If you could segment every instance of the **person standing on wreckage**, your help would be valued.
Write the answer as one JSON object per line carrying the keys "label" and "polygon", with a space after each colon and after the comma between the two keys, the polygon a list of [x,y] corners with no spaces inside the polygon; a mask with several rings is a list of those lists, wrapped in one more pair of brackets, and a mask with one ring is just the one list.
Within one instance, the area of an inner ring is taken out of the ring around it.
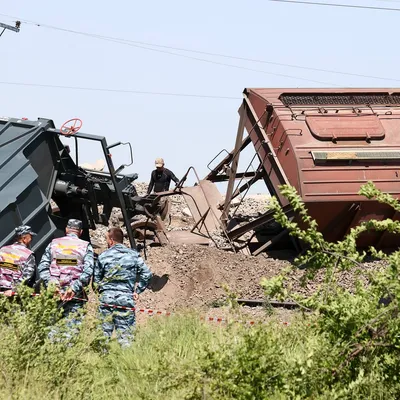
{"label": "person standing on wreckage", "polygon": [[[179,182],[179,179],[175,176],[173,172],[165,167],[165,163],[163,158],[157,158],[155,161],[155,165],[156,169],[152,171],[150,181],[148,186],[147,195],[151,194],[154,188],[154,193],[158,193],[162,192],[169,191],[171,182],[171,180],[175,182],[176,186]],[[169,212],[171,205],[170,201],[167,196],[160,199],[160,215],[162,220],[165,220],[169,214]]]}
{"label": "person standing on wreckage", "polygon": [[[152,273],[136,250],[126,247],[123,243],[123,231],[119,228],[112,228],[107,231],[106,237],[108,248],[99,256],[95,266],[94,275],[94,280],[95,286],[100,295],[100,301],[99,312],[102,323],[102,328],[106,337],[110,338],[115,327],[117,338],[121,346],[126,347],[130,345],[133,339],[133,330],[136,322],[134,306],[140,295],[147,287],[152,277]],[[138,285],[134,287],[138,277]]]}
{"label": "person standing on wreckage", "polygon": [[71,327],[80,324],[80,320],[75,317],[82,308],[86,298],[86,294],[84,288],[88,286],[94,270],[94,254],[92,246],[89,242],[80,239],[82,232],[82,221],[75,219],[70,219],[67,224],[65,232],[66,236],[54,239],[47,247],[38,266],[38,270],[40,277],[43,281],[46,288],[52,285],[56,285],[56,291],[60,294],[63,310],[63,316],[67,317],[71,316]]}
{"label": "person standing on wreckage", "polygon": [[18,286],[22,283],[30,284],[30,283],[34,277],[36,265],[34,254],[30,249],[30,244],[34,235],[37,235],[32,230],[30,226],[24,225],[15,228],[16,242],[7,246],[3,246],[0,250],[0,292],[7,296],[12,296]]}

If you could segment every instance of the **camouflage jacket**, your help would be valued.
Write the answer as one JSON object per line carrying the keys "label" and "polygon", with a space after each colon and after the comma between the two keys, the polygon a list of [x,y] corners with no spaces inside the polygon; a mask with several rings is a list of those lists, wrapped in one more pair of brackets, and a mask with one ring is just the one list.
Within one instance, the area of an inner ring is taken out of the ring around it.
{"label": "camouflage jacket", "polygon": [[[81,293],[84,287],[88,285],[93,274],[94,264],[94,256],[93,249],[90,243],[88,243],[83,259],[82,271],[77,279],[73,279],[70,284],[71,289],[77,294]],[[50,271],[54,256],[54,252],[52,248],[57,240],[56,238],[54,242],[53,240],[47,247],[38,266],[38,270],[41,280],[42,278],[46,287],[48,286],[50,282],[54,282],[59,285],[60,282],[56,282]],[[69,237],[78,239],[78,236],[74,234],[68,234]]]}
{"label": "camouflage jacket", "polygon": [[[94,275],[94,281],[97,286],[100,293],[107,291],[111,291],[127,293],[130,295],[134,293],[140,294],[146,289],[152,276],[152,274],[150,270],[139,255],[137,251],[129,248],[122,244],[116,244],[102,253],[99,257],[95,266]],[[138,283],[135,290],[135,284],[138,277]]]}

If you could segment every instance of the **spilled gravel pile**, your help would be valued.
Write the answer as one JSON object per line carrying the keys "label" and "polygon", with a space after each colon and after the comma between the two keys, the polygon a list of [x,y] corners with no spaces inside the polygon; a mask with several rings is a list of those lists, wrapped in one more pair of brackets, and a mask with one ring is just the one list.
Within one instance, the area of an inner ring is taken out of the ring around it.
{"label": "spilled gravel pile", "polygon": [[[202,311],[209,315],[213,314],[224,315],[223,309],[216,310],[214,306],[223,304],[229,293],[233,294],[240,298],[261,299],[265,296],[259,281],[264,277],[273,277],[279,273],[291,263],[280,259],[269,258],[263,255],[256,257],[219,249],[224,248],[229,249],[229,244],[221,232],[213,232],[209,246],[189,245],[169,245],[162,247],[146,247],[147,263],[155,275],[151,289],[145,292],[140,298],[139,307],[157,310],[167,310],[171,311],[188,308],[194,308]],[[171,198],[171,222],[168,226],[168,231],[181,230],[189,230],[193,225],[193,220],[182,196],[177,195]],[[235,201],[231,211],[238,207],[236,215],[246,215],[254,218],[265,212],[268,204],[268,197],[261,195],[248,197],[239,205],[240,201]],[[317,290],[323,279],[322,274],[317,275],[315,280],[304,287],[300,286],[301,271],[296,271],[291,274],[288,284],[292,285],[297,293],[310,294]],[[91,234],[97,253],[106,248],[105,235],[108,227],[99,226]],[[340,273],[338,280],[341,285],[351,290],[354,286],[356,275],[353,271]],[[265,314],[265,310],[259,307],[255,308],[243,307],[247,316],[257,318]],[[374,271],[382,267],[382,263],[378,262],[363,263],[363,276],[369,271]],[[112,215],[109,226],[120,226],[120,210],[114,209]],[[144,195],[147,190],[147,184],[143,183],[136,184],[139,195]],[[287,319],[287,311],[281,311],[283,318]],[[142,250],[142,257],[146,256]]]}

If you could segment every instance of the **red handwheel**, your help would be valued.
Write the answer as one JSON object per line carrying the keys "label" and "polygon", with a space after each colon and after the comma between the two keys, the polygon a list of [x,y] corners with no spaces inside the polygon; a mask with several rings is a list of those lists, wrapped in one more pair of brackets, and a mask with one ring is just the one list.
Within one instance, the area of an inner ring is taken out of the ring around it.
{"label": "red handwheel", "polygon": [[[67,121],[62,125],[60,129],[60,133],[63,135],[68,136],[72,135],[78,132],[82,126],[82,120],[78,118],[74,118]],[[71,124],[70,127],[66,125]]]}

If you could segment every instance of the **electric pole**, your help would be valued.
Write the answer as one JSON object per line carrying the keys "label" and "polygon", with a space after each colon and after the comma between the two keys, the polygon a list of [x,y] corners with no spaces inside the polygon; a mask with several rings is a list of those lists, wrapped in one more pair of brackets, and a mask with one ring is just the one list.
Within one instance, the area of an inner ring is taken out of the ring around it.
{"label": "electric pole", "polygon": [[0,29],[3,28],[3,29],[0,34],[0,38],[2,36],[5,31],[5,30],[9,30],[13,31],[17,33],[20,31],[20,27],[21,23],[20,21],[16,21],[15,26],[8,25],[0,22]]}

